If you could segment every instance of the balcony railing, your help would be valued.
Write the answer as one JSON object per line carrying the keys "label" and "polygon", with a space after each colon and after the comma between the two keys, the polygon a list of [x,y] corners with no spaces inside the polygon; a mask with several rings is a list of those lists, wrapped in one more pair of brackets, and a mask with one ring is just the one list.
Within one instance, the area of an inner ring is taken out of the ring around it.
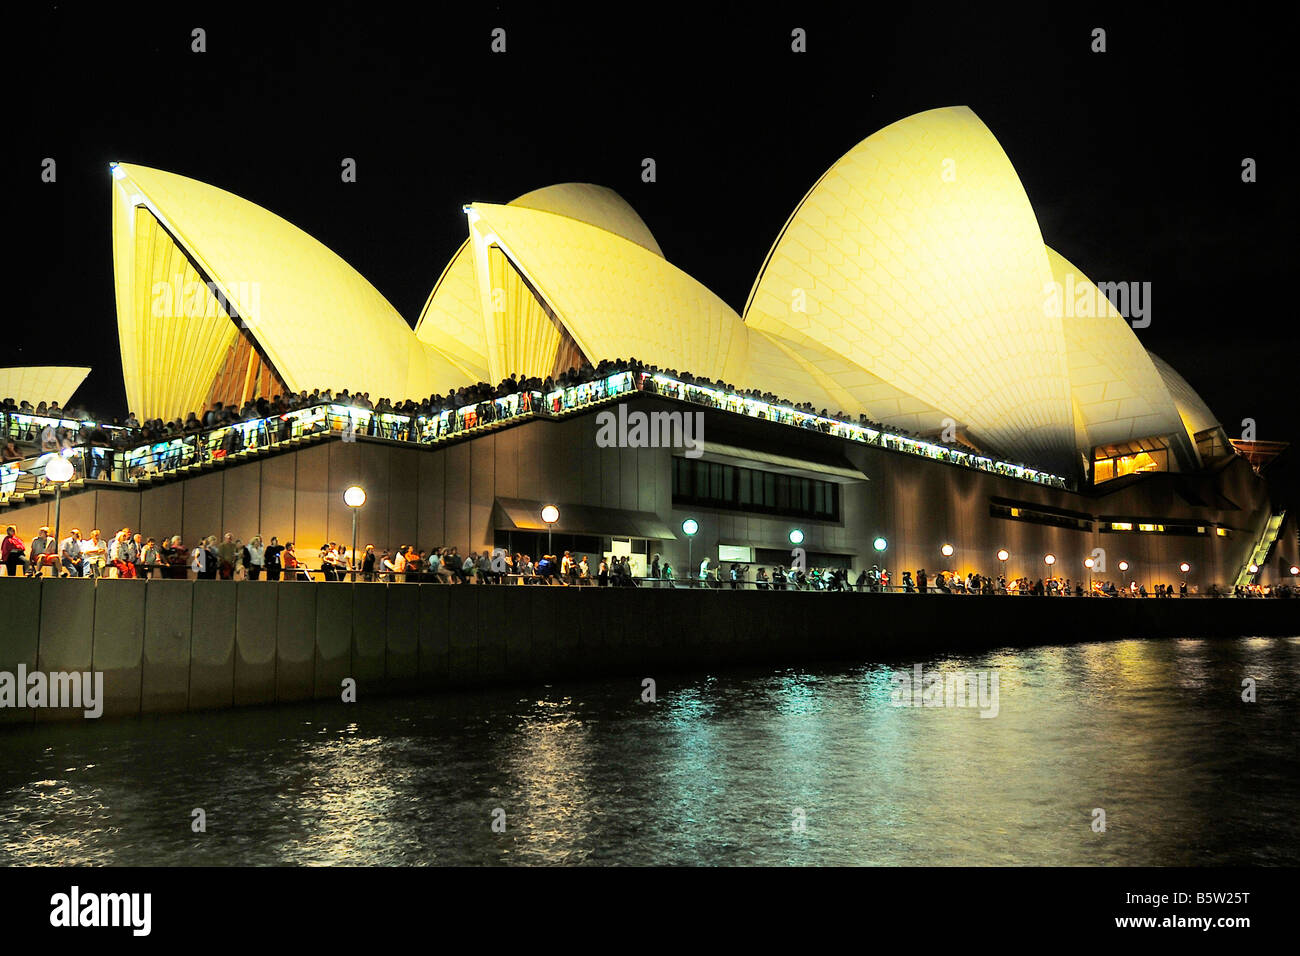
{"label": "balcony railing", "polygon": [[[821,416],[658,374],[622,371],[604,378],[547,392],[529,390],[429,415],[408,415],[370,410],[336,403],[323,403],[260,419],[247,420],[137,445],[128,444],[131,430],[116,426],[14,413],[3,415],[3,437],[37,442],[47,426],[64,429],[71,446],[0,465],[0,501],[45,486],[45,466],[56,456],[67,457],[74,467],[74,478],[129,484],[321,434],[339,434],[346,440],[361,436],[431,445],[525,417],[555,418],[631,392],[642,391],[727,412],[765,420],[955,465],[1059,488],[1070,487],[1064,478],[1013,463],[995,460],[931,442]],[[76,440],[94,428],[106,434],[113,446]]]}

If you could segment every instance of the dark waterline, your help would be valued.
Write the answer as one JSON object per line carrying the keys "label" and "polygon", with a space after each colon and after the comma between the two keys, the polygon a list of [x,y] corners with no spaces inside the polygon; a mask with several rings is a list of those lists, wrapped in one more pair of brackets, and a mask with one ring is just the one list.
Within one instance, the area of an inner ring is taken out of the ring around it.
{"label": "dark waterline", "polygon": [[[869,665],[657,676],[657,703],[642,703],[640,678],[379,700],[351,705],[326,703],[0,730],[0,863],[92,865],[313,864],[998,864],[1157,865],[1295,864],[1300,857],[1300,761],[1294,732],[1300,694],[1300,638],[1247,638],[1236,640],[1130,640]],[[974,709],[894,707],[890,677],[916,663],[945,670],[995,670],[999,676],[999,713],[987,720]],[[192,809],[206,810],[207,833],[191,832]],[[1256,680],[1258,702],[1242,702],[1244,678]],[[1107,832],[1093,832],[1093,808],[1105,809]],[[490,828],[496,808],[505,810],[505,834]]]}

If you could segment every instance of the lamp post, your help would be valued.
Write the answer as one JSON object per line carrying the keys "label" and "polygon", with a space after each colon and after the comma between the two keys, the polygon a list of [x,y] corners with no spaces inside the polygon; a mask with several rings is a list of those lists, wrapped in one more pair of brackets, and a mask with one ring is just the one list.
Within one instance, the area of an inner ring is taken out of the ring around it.
{"label": "lamp post", "polygon": [[559,516],[558,507],[548,504],[541,510],[541,518],[548,526],[548,553],[552,553],[552,540],[553,526],[558,520]]}
{"label": "lamp post", "polygon": [[61,566],[61,557],[58,553],[60,545],[61,491],[64,484],[73,477],[73,465],[64,457],[60,455],[47,463],[44,474],[47,480],[55,482],[56,501],[55,547],[56,551],[56,559],[60,563],[55,569],[56,575]]}
{"label": "lamp post", "polygon": [[1092,596],[1092,589],[1093,583],[1092,572],[1095,565],[1095,561],[1092,557],[1086,558],[1084,563],[1089,572],[1089,587],[1088,596]]}
{"label": "lamp post", "polygon": [[945,557],[951,557],[954,553],[954,547],[950,544],[945,543],[941,548],[941,554]]}
{"label": "lamp post", "polygon": [[[1129,568],[1129,563],[1126,561],[1121,561],[1119,564],[1119,570],[1126,575]],[[1125,588],[1129,588],[1131,582],[1126,580]]]}
{"label": "lamp post", "polygon": [[699,529],[699,524],[694,518],[687,518],[682,522],[681,529],[688,539],[688,555],[687,578],[693,588],[696,575],[693,563],[693,538]]}
{"label": "lamp post", "polygon": [[352,511],[352,543],[351,560],[352,584],[356,582],[356,569],[357,525],[358,513],[366,500],[366,492],[360,486],[354,485],[344,491],[344,501]]}

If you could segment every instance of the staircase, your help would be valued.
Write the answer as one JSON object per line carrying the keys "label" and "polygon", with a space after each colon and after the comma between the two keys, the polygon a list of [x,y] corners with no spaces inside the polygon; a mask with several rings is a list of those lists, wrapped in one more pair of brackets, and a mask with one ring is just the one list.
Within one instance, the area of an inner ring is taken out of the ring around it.
{"label": "staircase", "polygon": [[1252,565],[1258,568],[1263,567],[1277,539],[1286,516],[1286,511],[1281,511],[1271,516],[1249,558],[1238,574],[1234,586],[1243,586],[1250,583],[1253,576],[1250,570]]}

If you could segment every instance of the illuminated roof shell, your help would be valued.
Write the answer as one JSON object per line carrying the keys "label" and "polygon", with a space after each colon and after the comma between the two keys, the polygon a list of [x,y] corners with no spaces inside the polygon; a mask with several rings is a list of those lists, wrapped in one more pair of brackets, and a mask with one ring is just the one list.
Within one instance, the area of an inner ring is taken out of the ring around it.
{"label": "illuminated roof shell", "polygon": [[0,399],[11,398],[17,402],[28,401],[34,406],[42,402],[55,402],[64,407],[91,371],[90,367],[34,366],[0,368]]}
{"label": "illuminated roof shell", "polygon": [[[367,391],[373,396],[419,395],[469,381],[464,371],[415,341],[407,324],[378,291],[338,255],[287,221],[242,198],[194,180],[142,166],[118,164],[113,181],[113,233],[119,333],[127,395],[132,409],[145,417],[171,417],[196,409],[195,396],[202,393],[211,360],[196,368],[185,342],[196,331],[185,315],[149,315],[150,291],[138,287],[151,274],[138,269],[140,208],[148,211],[203,279],[209,281],[239,317],[288,387],[296,391],[323,388]],[[208,309],[202,322],[205,354],[222,353],[230,336]]]}
{"label": "illuminated roof shell", "polygon": [[[822,176],[791,215],[758,275],[744,313],[746,324],[801,349],[828,351],[967,428],[976,441],[1006,455],[1061,471],[1075,463],[1075,436],[1060,318],[1045,314],[1042,292],[1051,275],[1038,223],[1013,167],[991,133],[969,108],[955,107],[924,112],[897,122],[860,142]],[[894,423],[868,405],[866,414]]]}

